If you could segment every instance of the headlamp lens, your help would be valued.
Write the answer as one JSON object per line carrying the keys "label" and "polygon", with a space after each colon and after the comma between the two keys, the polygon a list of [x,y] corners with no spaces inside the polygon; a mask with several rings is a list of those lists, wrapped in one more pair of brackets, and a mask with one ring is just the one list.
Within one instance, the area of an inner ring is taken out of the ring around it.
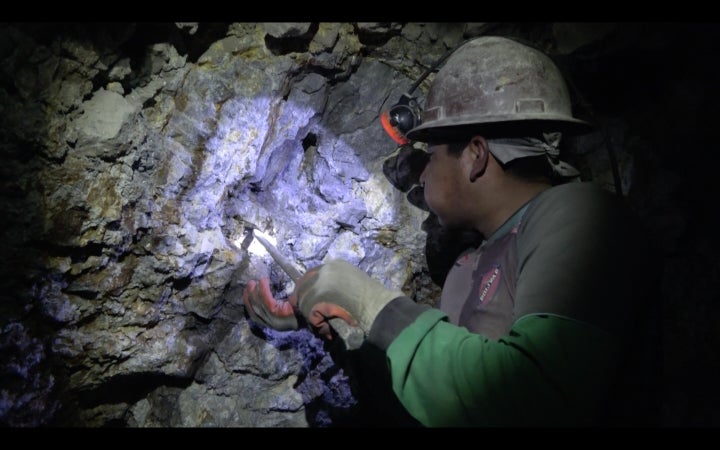
{"label": "headlamp lens", "polygon": [[396,143],[403,145],[410,143],[406,136],[407,132],[418,126],[420,122],[417,102],[407,94],[403,94],[398,102],[381,115],[381,122],[385,130]]}

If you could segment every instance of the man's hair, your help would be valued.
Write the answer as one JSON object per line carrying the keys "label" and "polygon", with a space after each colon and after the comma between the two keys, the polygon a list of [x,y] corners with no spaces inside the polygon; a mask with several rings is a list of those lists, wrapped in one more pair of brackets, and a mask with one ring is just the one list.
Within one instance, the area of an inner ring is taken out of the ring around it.
{"label": "man's hair", "polygon": [[468,144],[470,139],[467,140],[454,142],[448,144],[448,154],[457,157],[459,157],[464,149]]}

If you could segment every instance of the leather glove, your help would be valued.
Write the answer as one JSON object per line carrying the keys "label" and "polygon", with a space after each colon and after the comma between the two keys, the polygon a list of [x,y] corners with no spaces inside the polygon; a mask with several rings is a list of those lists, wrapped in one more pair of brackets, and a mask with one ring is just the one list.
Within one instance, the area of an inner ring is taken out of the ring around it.
{"label": "leather glove", "polygon": [[292,296],[288,299],[275,299],[270,289],[268,277],[262,277],[258,283],[253,280],[249,281],[243,293],[243,299],[246,309],[254,322],[267,326],[279,331],[295,330],[300,327],[291,302]]}
{"label": "leather glove", "polygon": [[317,329],[319,334],[328,339],[332,339],[329,319],[339,317],[352,326],[359,326],[367,336],[375,319],[384,306],[393,300],[404,295],[401,291],[389,290],[379,282],[371,278],[360,269],[343,260],[331,260],[325,264],[310,270],[297,281],[294,293],[289,300],[303,315],[311,325]]}

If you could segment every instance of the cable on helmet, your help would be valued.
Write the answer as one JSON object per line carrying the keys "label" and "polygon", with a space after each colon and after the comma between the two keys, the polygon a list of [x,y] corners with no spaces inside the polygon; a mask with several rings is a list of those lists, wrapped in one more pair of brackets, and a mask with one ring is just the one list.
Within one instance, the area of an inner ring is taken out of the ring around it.
{"label": "cable on helmet", "polygon": [[463,42],[449,51],[424,72],[413,84],[406,93],[402,94],[398,102],[389,109],[383,112],[380,117],[381,123],[387,134],[399,145],[404,145],[410,142],[406,135],[409,131],[417,126],[421,124],[420,115],[420,109],[416,99],[412,94],[426,77],[435,70],[456,50],[466,42]]}

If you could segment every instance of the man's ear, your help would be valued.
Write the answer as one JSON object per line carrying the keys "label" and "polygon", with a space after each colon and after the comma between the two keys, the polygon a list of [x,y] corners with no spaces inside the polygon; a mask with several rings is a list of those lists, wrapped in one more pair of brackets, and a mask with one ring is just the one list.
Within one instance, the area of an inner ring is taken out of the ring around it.
{"label": "man's ear", "polygon": [[489,156],[489,150],[487,142],[483,137],[478,135],[479,136],[473,136],[467,148],[472,159],[472,165],[469,180],[473,182],[483,175],[487,167]]}

